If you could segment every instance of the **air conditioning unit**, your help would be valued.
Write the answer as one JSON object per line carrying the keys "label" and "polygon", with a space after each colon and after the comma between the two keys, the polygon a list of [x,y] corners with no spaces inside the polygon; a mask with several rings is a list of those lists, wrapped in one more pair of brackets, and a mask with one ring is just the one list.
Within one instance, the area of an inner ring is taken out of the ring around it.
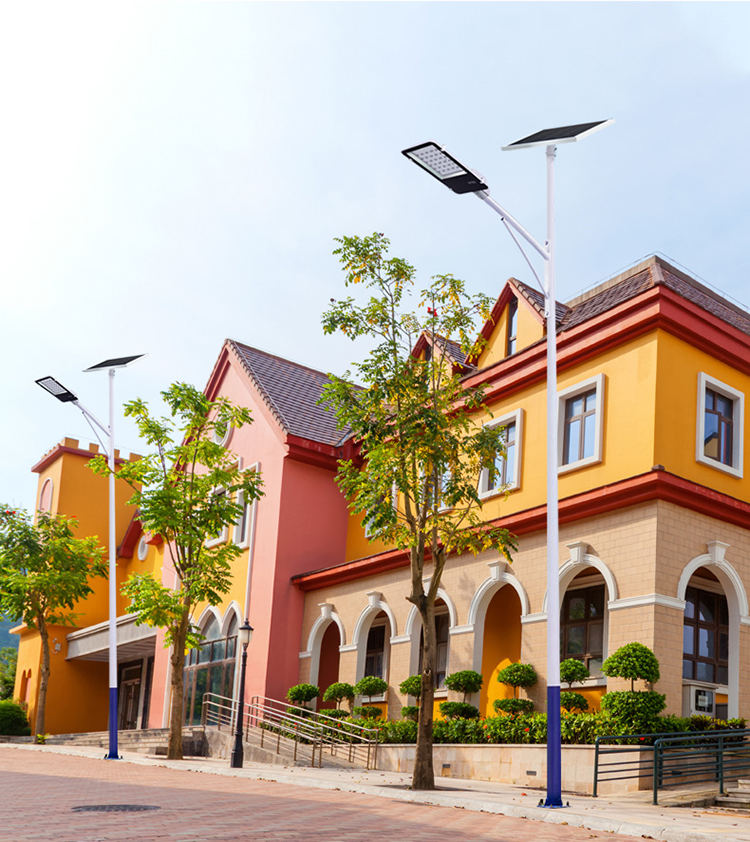
{"label": "air conditioning unit", "polygon": [[692,684],[687,684],[683,686],[683,716],[702,715],[714,717],[715,715],[716,702],[714,690],[705,686]]}

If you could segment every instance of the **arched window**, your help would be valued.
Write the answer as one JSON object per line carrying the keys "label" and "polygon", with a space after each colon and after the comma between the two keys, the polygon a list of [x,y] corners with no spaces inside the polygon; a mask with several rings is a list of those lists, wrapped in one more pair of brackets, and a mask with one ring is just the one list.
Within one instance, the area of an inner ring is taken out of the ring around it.
{"label": "arched window", "polygon": [[581,660],[589,670],[592,676],[600,675],[604,656],[605,624],[605,583],[591,582],[590,574],[592,570],[588,569],[575,579],[565,594],[561,608],[560,634],[561,660],[572,659]]}
{"label": "arched window", "polygon": [[198,725],[201,721],[204,693],[210,693],[230,699],[233,695],[237,645],[237,617],[233,615],[226,636],[222,636],[219,621],[214,615],[203,629],[204,641],[198,649],[192,649],[187,652],[185,658],[184,689],[184,721],[186,725]]}

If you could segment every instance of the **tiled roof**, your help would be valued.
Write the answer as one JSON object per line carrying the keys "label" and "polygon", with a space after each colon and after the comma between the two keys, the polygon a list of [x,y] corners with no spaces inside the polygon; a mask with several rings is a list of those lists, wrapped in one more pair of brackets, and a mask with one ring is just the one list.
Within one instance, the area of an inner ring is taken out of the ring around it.
{"label": "tiled roof", "polygon": [[568,308],[561,324],[563,330],[573,327],[608,310],[656,285],[656,280],[653,266],[625,279],[597,293],[595,289],[592,296]]}
{"label": "tiled roof", "polygon": [[[516,279],[513,279],[513,285],[517,288],[519,292],[537,311],[542,318],[545,318],[544,294],[539,290],[524,283]],[[570,310],[564,303],[556,302],[556,314],[557,324],[560,325]]]}
{"label": "tiled roof", "polygon": [[329,445],[337,445],[346,434],[338,427],[335,413],[318,403],[324,388],[330,381],[328,375],[318,371],[232,340],[227,341],[263,396],[268,406],[284,430],[290,434]]}
{"label": "tiled roof", "polygon": [[441,336],[436,338],[436,342],[444,347],[447,354],[454,362],[460,365],[465,365],[467,354],[462,350],[459,343]]}

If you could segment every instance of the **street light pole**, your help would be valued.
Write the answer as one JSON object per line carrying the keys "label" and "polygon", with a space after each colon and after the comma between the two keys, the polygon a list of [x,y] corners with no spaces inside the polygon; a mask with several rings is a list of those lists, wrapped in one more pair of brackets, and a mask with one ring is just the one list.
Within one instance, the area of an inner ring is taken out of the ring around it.
{"label": "street light pole", "polygon": [[241,671],[238,692],[236,726],[234,746],[231,755],[230,768],[242,768],[244,760],[243,735],[243,721],[247,655],[247,648],[252,638],[253,630],[247,618],[238,631],[238,638],[242,646]]}
{"label": "street light pole", "polygon": [[[117,648],[116,621],[117,617],[116,550],[115,481],[114,414],[114,384],[115,370],[126,366],[146,355],[137,355],[128,357],[106,360],[85,370],[87,372],[102,370],[108,370],[109,380],[109,424],[106,428],[90,411],[79,402],[78,397],[52,377],[41,378],[35,382],[62,402],[71,402],[81,411],[108,457],[109,483],[108,519],[109,523],[108,536],[109,553],[108,584],[109,619],[108,638],[109,734],[108,752],[104,759],[120,759],[118,747]],[[106,445],[102,438],[100,432],[106,436]]]}
{"label": "street light pole", "polygon": [[[514,241],[521,251],[544,294],[547,339],[546,346],[547,472],[547,785],[547,797],[543,806],[553,808],[562,807],[561,772],[559,577],[558,436],[556,311],[555,288],[554,173],[556,144],[576,141],[610,124],[610,120],[544,130],[502,148],[507,150],[541,146],[546,146],[547,178],[547,240],[543,246],[509,213],[490,196],[488,187],[481,175],[468,168],[433,141],[403,150],[403,154],[457,193],[473,192],[498,214]],[[520,235],[544,260],[544,282],[540,280],[516,235]]]}

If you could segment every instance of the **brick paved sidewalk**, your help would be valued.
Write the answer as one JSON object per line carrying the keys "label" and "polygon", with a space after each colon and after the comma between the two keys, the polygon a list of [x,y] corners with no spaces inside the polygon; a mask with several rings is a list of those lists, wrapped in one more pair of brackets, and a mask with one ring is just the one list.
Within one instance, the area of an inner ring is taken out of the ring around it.
{"label": "brick paved sidewalk", "polygon": [[[0,746],[0,842],[23,842],[41,840],[56,842],[233,842],[261,840],[272,842],[426,842],[452,840],[459,842],[545,842],[613,839],[613,834],[459,809],[411,803],[385,797],[303,787],[289,784],[179,770],[158,765],[134,764]],[[76,812],[74,808],[93,805],[135,805],[160,808],[142,812]],[[637,837],[617,836],[623,842],[633,842]]]}

